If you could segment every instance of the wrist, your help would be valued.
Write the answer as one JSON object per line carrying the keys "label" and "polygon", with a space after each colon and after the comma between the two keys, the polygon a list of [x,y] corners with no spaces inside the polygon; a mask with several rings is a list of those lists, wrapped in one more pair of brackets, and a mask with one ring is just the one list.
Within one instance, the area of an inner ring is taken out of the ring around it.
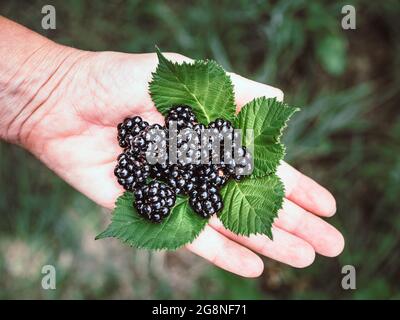
{"label": "wrist", "polygon": [[67,71],[73,64],[80,52],[79,50],[60,45],[46,39],[42,38],[29,53],[19,53],[19,57],[13,59],[11,64],[1,63],[0,84],[1,91],[0,100],[0,138],[12,143],[24,145],[27,136],[37,122],[40,121],[40,115],[43,109],[48,107],[48,102],[51,97],[64,78]]}

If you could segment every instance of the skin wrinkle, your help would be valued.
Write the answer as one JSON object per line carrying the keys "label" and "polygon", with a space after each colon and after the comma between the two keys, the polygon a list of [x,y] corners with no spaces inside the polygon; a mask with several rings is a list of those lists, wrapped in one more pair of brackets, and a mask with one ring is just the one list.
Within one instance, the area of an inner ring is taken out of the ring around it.
{"label": "skin wrinkle", "polygon": [[[33,95],[25,104],[13,118],[8,124],[6,128],[6,136],[7,136],[12,125],[18,118],[27,108],[28,105],[33,101],[40,91],[44,85],[48,82],[52,75],[50,75],[50,76],[36,91]],[[21,87],[29,81],[28,78],[24,78],[22,82],[22,83],[18,85]],[[46,60],[46,58],[50,53],[50,51],[45,51],[44,55],[42,59],[42,60]],[[34,52],[35,53],[39,52],[39,50],[49,44],[45,43],[39,48],[39,49]],[[32,72],[33,74],[38,67],[39,69],[39,64],[33,68]],[[26,63],[34,56],[34,54],[32,54],[27,60],[26,58]],[[16,90],[15,95],[19,94],[23,95],[17,90],[19,89],[13,89]],[[26,89],[22,91],[28,91],[28,89]],[[10,79],[11,82],[14,77]],[[29,116],[28,114],[27,119]]]}
{"label": "skin wrinkle", "polygon": [[43,43],[36,49],[32,51],[33,52],[29,54],[16,69],[16,71],[9,79],[4,81],[5,84],[4,85],[5,87],[14,80],[21,70],[38,51],[47,45],[47,43]]}
{"label": "skin wrinkle", "polygon": [[[21,70],[31,59],[34,55],[44,47],[48,44],[44,43],[41,45],[30,54],[18,67],[16,71],[9,79],[5,81],[4,87],[7,88],[7,84],[8,86],[17,76]],[[22,83],[23,85],[25,82],[25,78]],[[36,69],[35,67],[34,70]],[[14,88],[13,91],[15,90]]]}
{"label": "skin wrinkle", "polygon": [[[20,129],[18,135],[18,141],[22,141],[23,128],[32,117],[52,96],[60,86],[63,81],[71,70],[75,67],[80,60],[81,58],[79,55],[78,57],[68,68],[61,76],[59,80],[55,85],[50,91],[46,98],[34,109],[30,116],[25,119],[20,126]],[[72,55],[73,57],[74,52],[70,52],[62,61],[61,63],[52,74],[49,78],[44,85],[50,81],[57,73],[60,69],[63,63],[64,64]],[[28,133],[27,137],[25,138],[25,142],[29,144],[29,139],[33,131],[34,130],[30,130]],[[38,121],[37,121],[33,124],[33,128],[40,122]],[[46,115],[44,114],[43,114],[42,118]]]}
{"label": "skin wrinkle", "polygon": [[[90,97],[93,102],[90,104],[97,107],[102,110],[104,106],[107,106],[105,99],[100,99],[99,92],[108,92],[109,88],[100,81],[92,70],[92,68],[89,68],[89,75],[87,81],[90,92]],[[104,126],[107,125],[101,121],[101,116],[95,118],[88,116],[82,112],[81,108],[77,105],[73,103],[73,107],[78,116],[83,120],[97,126]],[[92,84],[94,80],[94,85]]]}
{"label": "skin wrinkle", "polygon": [[[42,119],[53,118],[51,117],[56,117],[58,112],[54,112],[53,108],[49,108],[47,111],[42,113],[39,120],[35,122],[29,132],[29,134],[35,133],[34,142],[43,142],[41,143],[31,143],[31,139],[21,139],[22,146],[30,151],[34,154],[41,160],[44,158],[38,156],[47,151],[46,146],[49,142],[56,140],[61,140],[68,137],[68,134],[61,137],[53,136],[49,136],[47,131],[41,132],[40,130],[36,130],[37,126],[42,123]],[[77,133],[73,133],[69,135],[79,135],[80,130],[75,132]]]}
{"label": "skin wrinkle", "polygon": [[[28,109],[29,104],[32,103],[35,98],[36,98],[43,88],[51,79],[55,73],[52,73],[45,81],[37,90],[36,92],[28,101],[22,108],[15,118],[9,123],[9,125],[7,129],[7,133],[8,133],[11,127],[21,114],[27,109]],[[16,142],[21,143],[22,142],[21,137],[22,128],[29,118],[31,118],[34,114],[39,108],[42,105],[46,102],[46,99],[36,107],[34,107],[33,111],[28,114],[19,126]],[[59,67],[60,66],[58,66],[55,71],[56,72]]]}
{"label": "skin wrinkle", "polygon": [[[125,76],[123,81],[118,81],[118,77],[116,75],[120,76],[119,67],[120,63],[117,64],[118,67],[109,65],[103,62],[104,53],[94,53],[96,57],[100,58],[100,62],[97,62],[96,67],[100,68],[107,74],[106,78],[109,79],[107,83],[98,78],[92,68],[88,68],[89,75],[87,81],[90,92],[90,96],[91,102],[87,104],[90,105],[89,109],[94,107],[95,105],[97,109],[106,110],[110,108],[114,108],[113,104],[108,101],[110,94],[110,84],[117,84],[122,94],[126,83],[132,83],[131,88],[135,88],[137,85],[135,78],[139,77],[140,71],[139,73],[133,68],[129,68],[133,71]],[[93,114],[88,114],[86,110],[74,104],[73,106],[78,116],[83,120],[97,126],[103,126],[115,128],[117,124],[123,118],[113,121],[104,121],[109,120],[105,114],[101,113],[93,117]],[[147,111],[148,105],[141,105],[135,106],[132,102],[128,100],[126,110],[130,112],[125,116],[127,117],[136,114],[152,123],[151,118],[154,117],[154,113],[152,113]],[[118,59],[122,55],[111,52],[108,54],[114,54]],[[115,114],[119,113],[120,109],[115,110]],[[129,93],[125,95],[129,98]],[[149,112],[150,116],[146,116]]]}

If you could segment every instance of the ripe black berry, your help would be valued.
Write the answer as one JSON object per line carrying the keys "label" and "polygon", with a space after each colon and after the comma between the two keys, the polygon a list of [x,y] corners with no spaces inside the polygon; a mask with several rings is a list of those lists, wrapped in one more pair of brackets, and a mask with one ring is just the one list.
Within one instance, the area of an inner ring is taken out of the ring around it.
{"label": "ripe black berry", "polygon": [[237,156],[240,157],[237,162],[235,167],[234,168],[235,171],[232,174],[235,180],[240,180],[244,178],[245,176],[250,174],[253,170],[253,161],[251,153],[249,152],[245,146],[243,146],[237,150]]}
{"label": "ripe black berry", "polygon": [[[168,134],[167,130],[156,123],[155,125],[152,125],[147,129],[143,132],[144,145],[138,148],[142,151],[141,152],[145,151],[146,157],[150,164],[155,165],[153,164],[159,163],[164,164],[168,162]],[[135,147],[133,142],[132,146]]]}
{"label": "ripe black berry", "polygon": [[188,164],[190,165],[183,165],[175,164],[170,166],[168,172],[167,181],[168,185],[172,187],[176,194],[187,194],[195,188],[196,184],[196,180],[194,176],[194,165]]}
{"label": "ripe black berry", "polygon": [[161,220],[169,215],[171,209],[174,205],[176,200],[176,196],[174,192],[171,188],[166,185],[156,181],[149,182],[150,183],[139,188],[134,192],[135,198],[135,202],[134,204],[140,215],[149,220],[153,222],[161,222]]}
{"label": "ripe black berry", "polygon": [[223,209],[223,204],[222,199],[219,193],[217,188],[211,184],[207,183],[202,183],[196,187],[193,191],[189,193],[189,203],[195,212],[204,218],[208,218],[214,214],[218,212]]}
{"label": "ripe black berry", "polygon": [[229,177],[226,175],[221,165],[215,164],[205,164],[197,166],[196,171],[196,175],[198,179],[199,182],[202,183],[206,182],[218,188],[222,187],[227,181]]}
{"label": "ripe black berry", "polygon": [[218,118],[212,122],[209,123],[208,128],[215,128],[222,132],[233,129],[233,127],[230,121],[220,118]]}
{"label": "ripe black berry", "polygon": [[200,139],[197,133],[192,128],[189,130],[184,129],[179,131],[177,137],[176,150],[176,154],[177,162],[182,165],[195,164],[199,162],[201,157],[200,146]]}
{"label": "ripe black berry", "polygon": [[190,107],[186,106],[174,106],[169,112],[165,120],[166,127],[169,128],[172,121],[176,122],[176,130],[180,130],[184,128],[193,128],[193,127],[197,122],[196,116],[193,112]]}
{"label": "ripe black berry", "polygon": [[234,129],[232,125],[229,121],[219,118],[207,125],[208,134],[202,137],[201,142],[203,147],[202,154],[203,159],[206,157],[215,164],[216,163],[224,164],[224,153],[227,151],[231,152],[233,148],[232,144],[234,143]]}
{"label": "ripe black berry", "polygon": [[219,118],[209,124],[207,127],[218,131],[220,142],[220,167],[223,171],[222,177],[223,176],[227,178],[232,177],[237,180],[241,180],[247,175],[251,174],[253,167],[252,155],[246,148],[239,145],[241,138],[240,133],[234,130],[233,126],[229,121]]}
{"label": "ripe black berry", "polygon": [[115,168],[114,173],[118,180],[118,183],[123,186],[125,190],[132,191],[136,188],[142,186],[146,181],[150,174],[150,167],[143,158],[138,158],[129,151],[125,151],[124,153],[120,154],[118,158],[118,162]]}
{"label": "ripe black berry", "polygon": [[147,150],[152,150],[151,146],[156,143],[163,143],[163,150],[165,154],[167,152],[166,147],[166,142],[167,138],[165,130],[159,124],[148,126],[135,135],[131,135],[125,139],[128,141],[128,146],[130,150],[133,154],[140,155],[145,155]]}
{"label": "ripe black berry", "polygon": [[150,174],[152,178],[159,180],[165,181],[168,179],[169,171],[170,167],[168,163],[157,163],[153,165],[152,164],[150,171],[151,171]]}
{"label": "ripe black berry", "polygon": [[136,155],[145,154],[146,151],[148,147],[148,144],[145,138],[146,134],[146,132],[145,131],[141,131],[136,136],[132,136],[129,138],[129,143],[130,151],[134,154]]}
{"label": "ripe black berry", "polygon": [[129,145],[129,141],[143,130],[147,128],[149,125],[147,122],[142,120],[139,116],[136,116],[131,118],[127,118],[121,123],[119,123],[117,128],[118,130],[118,139],[119,145],[123,148],[127,148]]}

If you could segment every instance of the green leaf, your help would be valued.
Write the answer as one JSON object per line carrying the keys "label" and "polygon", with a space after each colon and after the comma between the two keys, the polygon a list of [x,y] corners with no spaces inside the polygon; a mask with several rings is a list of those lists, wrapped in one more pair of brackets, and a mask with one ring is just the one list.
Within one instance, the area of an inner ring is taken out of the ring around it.
{"label": "green leaf", "polygon": [[282,183],[277,175],[271,175],[260,178],[254,179],[246,179],[239,182],[232,180],[221,190],[224,201],[224,208],[219,217],[225,227],[236,234],[248,236],[251,234],[264,234],[272,239],[271,227],[274,219],[277,215],[278,210],[282,207],[284,192],[284,188]]}
{"label": "green leaf", "polygon": [[197,60],[192,63],[185,62],[181,64],[170,62],[157,48],[157,52],[159,63],[149,87],[150,95],[158,110],[165,116],[172,106],[182,104],[190,105],[193,109],[199,121],[205,125],[219,117],[233,121],[236,109],[234,102],[234,95],[232,82],[222,67],[214,61],[209,61]]}
{"label": "green leaf", "polygon": [[234,124],[235,128],[242,128],[242,144],[248,147],[253,152],[254,166],[252,177],[261,177],[275,172],[277,167],[285,154],[285,149],[284,145],[280,143],[280,138],[288,120],[299,109],[288,105],[273,98],[268,99],[264,97],[260,97],[253,100],[245,105],[241,110],[235,119]]}
{"label": "green leaf", "polygon": [[146,220],[139,215],[133,205],[134,197],[132,193],[126,192],[117,199],[116,206],[112,218],[112,222],[107,229],[97,236],[96,239],[100,239],[110,237],[115,237],[128,244],[137,248],[158,249],[169,249],[173,250],[193,241],[205,227],[207,220],[200,217],[191,209],[187,198],[178,197],[176,203],[169,216],[159,224],[152,223]]}

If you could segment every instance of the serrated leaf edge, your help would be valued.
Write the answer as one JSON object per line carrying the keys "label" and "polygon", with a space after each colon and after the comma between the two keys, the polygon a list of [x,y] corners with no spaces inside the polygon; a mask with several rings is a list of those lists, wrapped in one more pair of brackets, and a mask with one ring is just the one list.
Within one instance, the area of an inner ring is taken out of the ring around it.
{"label": "serrated leaf edge", "polygon": [[[204,66],[211,65],[216,68],[223,72],[227,76],[228,85],[234,88],[230,75],[219,65],[216,61],[207,59],[205,60],[196,60],[189,62],[183,61],[182,63],[174,62],[170,61],[165,57],[156,45],[156,51],[159,61],[163,61],[168,67],[172,72],[171,66],[178,67],[183,65],[188,66],[202,65]],[[154,98],[154,94],[153,83],[155,78],[158,77],[157,72],[159,68],[159,64],[155,71],[151,73],[152,79],[149,84],[149,92],[152,99],[158,110],[157,104]],[[234,90],[232,90],[230,99],[230,103],[232,107],[232,112],[227,120],[234,121],[235,117],[236,108],[235,99],[235,94]],[[203,115],[207,120],[207,124],[212,121],[206,112],[206,108],[190,91],[185,85],[186,90],[197,102],[201,107]],[[167,109],[163,112],[159,111],[164,115],[168,113],[169,109]],[[183,82],[175,76],[176,79],[181,83]],[[173,106],[169,107],[172,108]]]}
{"label": "serrated leaf edge", "polygon": [[[301,110],[297,107],[293,107],[282,101],[279,101],[276,97],[270,98],[264,96],[255,98],[249,102],[244,105],[234,119],[234,123],[235,127],[239,127],[239,116],[242,111],[246,113],[246,108],[250,108],[254,104],[258,104],[258,100],[261,106],[265,100],[266,105],[269,109],[272,105],[272,104],[279,103],[283,108],[287,108],[292,109],[286,120],[282,126],[280,127],[279,132],[275,138],[276,144],[281,148],[282,152],[279,162],[283,160],[286,154],[286,146],[281,142],[281,138],[285,129],[287,128],[289,120],[290,120],[294,113],[295,113]],[[261,173],[253,172],[250,176],[251,179],[261,178],[267,175],[276,173],[277,167],[270,173]],[[250,129],[254,129],[246,127],[245,128],[239,128],[243,130]],[[257,137],[253,137],[254,141]],[[245,120],[245,124],[247,123]]]}

